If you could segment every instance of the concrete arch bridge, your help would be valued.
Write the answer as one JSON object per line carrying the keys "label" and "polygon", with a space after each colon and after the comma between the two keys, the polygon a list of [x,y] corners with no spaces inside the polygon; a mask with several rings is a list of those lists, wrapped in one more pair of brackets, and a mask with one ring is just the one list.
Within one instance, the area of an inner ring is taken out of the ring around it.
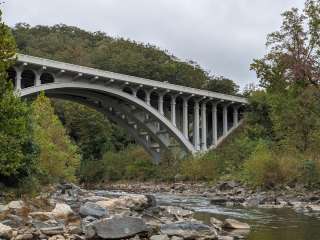
{"label": "concrete arch bridge", "polygon": [[14,80],[15,89],[22,98],[31,98],[43,91],[50,97],[71,100],[91,107],[103,113],[107,118],[126,129],[128,133],[132,135],[137,143],[141,144],[152,157],[157,164],[160,160],[162,155],[168,151],[176,151],[183,155],[190,153],[193,154],[206,152],[208,149],[217,147],[229,134],[241,124],[243,116],[243,110],[247,102],[245,98],[171,84],[166,82],[160,82],[91,68],[40,58],[26,55],[18,54],[16,64],[8,71],[10,78]]}

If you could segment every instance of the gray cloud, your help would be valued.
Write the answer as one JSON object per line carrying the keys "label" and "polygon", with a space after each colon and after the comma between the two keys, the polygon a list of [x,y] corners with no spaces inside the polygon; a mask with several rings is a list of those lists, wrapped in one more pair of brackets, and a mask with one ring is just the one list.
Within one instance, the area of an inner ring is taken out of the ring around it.
{"label": "gray cloud", "polygon": [[251,82],[256,82],[255,74],[249,71],[249,66],[253,58],[260,58],[265,52],[265,40],[267,33],[277,30],[281,23],[280,13],[292,7],[303,8],[303,0],[196,0],[92,0],[88,1],[70,0],[30,0],[26,1],[18,0],[8,0],[3,4],[4,19],[11,27],[19,22],[25,22],[34,25],[51,25],[61,23],[76,26],[92,31],[102,31],[112,36],[128,38],[138,41],[151,43],[167,50],[182,59],[191,59],[196,61],[205,69],[213,74],[223,75],[234,80],[242,87]]}

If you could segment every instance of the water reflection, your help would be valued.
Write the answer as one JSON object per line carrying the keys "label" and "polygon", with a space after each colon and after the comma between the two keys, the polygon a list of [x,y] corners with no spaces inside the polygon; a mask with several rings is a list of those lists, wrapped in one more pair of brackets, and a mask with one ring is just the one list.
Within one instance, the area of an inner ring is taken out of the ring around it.
{"label": "water reflection", "polygon": [[255,209],[233,208],[229,208],[211,205],[209,200],[205,197],[191,196],[190,197],[182,196],[158,194],[156,197],[160,205],[173,205],[185,207],[196,211],[195,217],[198,219],[208,223],[210,222],[210,217],[215,217],[222,220],[226,218],[234,218],[249,223],[251,226],[251,230],[247,236],[247,240],[315,240],[320,239],[320,220],[314,216],[308,216],[297,213],[290,209]]}

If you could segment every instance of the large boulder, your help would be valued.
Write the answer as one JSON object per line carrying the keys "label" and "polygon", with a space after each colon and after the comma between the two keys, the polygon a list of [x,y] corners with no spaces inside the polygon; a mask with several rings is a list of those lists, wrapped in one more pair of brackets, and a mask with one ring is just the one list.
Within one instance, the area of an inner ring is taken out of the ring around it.
{"label": "large boulder", "polygon": [[7,205],[9,209],[16,210],[20,210],[24,208],[25,207],[25,203],[23,201],[19,200],[20,201],[12,201]]}
{"label": "large boulder", "polygon": [[140,218],[132,217],[125,217],[115,216],[112,218],[108,218],[97,221],[92,223],[94,230],[95,228],[96,234],[97,236],[103,239],[120,239],[124,238],[131,237],[139,233],[146,232],[148,231],[148,228],[144,221]]}
{"label": "large boulder", "polygon": [[0,239],[2,238],[7,239],[11,239],[12,235],[13,232],[11,227],[5,225],[0,223]]}
{"label": "large boulder", "polygon": [[98,218],[102,218],[107,216],[107,209],[95,203],[91,202],[86,202],[85,204],[81,206],[79,212],[82,217],[90,216]]}
{"label": "large boulder", "polygon": [[217,234],[215,230],[211,228],[207,225],[197,222],[187,221],[183,222],[181,222],[175,223],[165,224],[160,227],[160,232],[167,235],[172,236],[177,236],[182,237],[186,239],[190,238],[191,239],[204,237],[207,239],[212,239],[216,238]]}
{"label": "large boulder", "polygon": [[149,202],[147,197],[144,195],[133,194],[129,194],[129,195],[120,196],[119,198],[115,198],[103,201],[99,201],[95,203],[99,205],[101,205],[100,206],[111,210],[120,209],[142,210],[147,207]]}
{"label": "large boulder", "polygon": [[74,214],[73,211],[69,205],[62,203],[57,203],[55,207],[52,211],[51,214],[57,218],[67,218],[72,215]]}
{"label": "large boulder", "polygon": [[250,229],[250,226],[246,223],[244,223],[234,219],[225,219],[224,223],[223,224],[223,228],[232,229]]}

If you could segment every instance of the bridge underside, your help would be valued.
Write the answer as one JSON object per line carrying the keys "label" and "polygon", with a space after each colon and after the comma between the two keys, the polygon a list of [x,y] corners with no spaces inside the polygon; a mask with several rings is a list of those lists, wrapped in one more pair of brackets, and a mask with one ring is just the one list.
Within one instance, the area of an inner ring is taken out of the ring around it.
{"label": "bridge underside", "polygon": [[49,97],[74,101],[91,107],[102,113],[110,120],[126,129],[129,134],[133,136],[137,143],[143,146],[157,164],[161,160],[161,156],[170,151],[181,156],[205,152],[209,149],[217,147],[232,131],[238,127],[242,120],[243,105],[247,102],[242,98],[179,86],[107,72],[23,55],[14,68],[9,70],[9,75],[21,97],[26,98],[33,98],[43,90]]}

